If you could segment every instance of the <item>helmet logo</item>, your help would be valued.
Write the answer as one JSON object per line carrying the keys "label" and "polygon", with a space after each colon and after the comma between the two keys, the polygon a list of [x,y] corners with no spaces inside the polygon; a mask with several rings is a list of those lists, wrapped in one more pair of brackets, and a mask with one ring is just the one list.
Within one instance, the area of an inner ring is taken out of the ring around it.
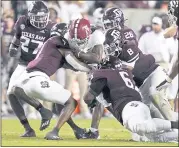
{"label": "helmet logo", "polygon": [[83,31],[84,29],[86,33],[86,35],[88,35],[90,31],[88,26],[86,25],[82,27]]}
{"label": "helmet logo", "polygon": [[25,29],[25,25],[23,24],[20,25],[21,30],[24,30]]}
{"label": "helmet logo", "polygon": [[113,36],[115,41],[116,40],[119,38],[121,38],[120,33],[119,31],[115,30],[113,30],[111,34],[111,36]]}
{"label": "helmet logo", "polygon": [[122,15],[121,11],[117,9],[116,8],[113,12],[115,13],[116,17],[121,17]]}

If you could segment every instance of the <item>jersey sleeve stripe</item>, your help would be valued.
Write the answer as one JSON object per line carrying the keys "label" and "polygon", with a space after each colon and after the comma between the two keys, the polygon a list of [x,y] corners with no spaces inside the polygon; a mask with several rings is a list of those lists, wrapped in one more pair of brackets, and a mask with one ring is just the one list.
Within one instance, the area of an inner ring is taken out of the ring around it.
{"label": "jersey sleeve stripe", "polygon": [[128,61],[126,62],[131,63],[139,59],[139,52],[137,55]]}

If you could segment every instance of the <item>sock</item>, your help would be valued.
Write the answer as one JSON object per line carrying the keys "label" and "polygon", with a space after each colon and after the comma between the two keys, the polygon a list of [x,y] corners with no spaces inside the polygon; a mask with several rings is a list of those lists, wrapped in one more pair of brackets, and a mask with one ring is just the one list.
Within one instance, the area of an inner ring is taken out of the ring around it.
{"label": "sock", "polygon": [[91,132],[95,132],[99,130],[95,128],[93,128],[91,126],[90,130]]}
{"label": "sock", "polygon": [[28,120],[26,119],[22,119],[24,120],[20,120],[21,124],[23,125],[26,130],[32,129],[29,124]]}
{"label": "sock", "polygon": [[71,118],[67,121],[67,122],[72,129],[75,130],[80,129],[80,127],[79,127],[75,124]]}
{"label": "sock", "polygon": [[41,103],[36,107],[36,110],[40,112],[40,111],[42,108],[43,107]]}

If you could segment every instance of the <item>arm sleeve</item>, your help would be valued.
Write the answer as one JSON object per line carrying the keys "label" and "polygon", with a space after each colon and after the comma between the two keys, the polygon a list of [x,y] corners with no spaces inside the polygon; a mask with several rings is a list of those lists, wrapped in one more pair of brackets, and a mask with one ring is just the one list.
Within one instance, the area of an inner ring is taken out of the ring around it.
{"label": "arm sleeve", "polygon": [[104,88],[107,84],[107,79],[105,78],[101,78],[97,79],[92,79],[90,87],[90,92],[96,97],[102,92]]}

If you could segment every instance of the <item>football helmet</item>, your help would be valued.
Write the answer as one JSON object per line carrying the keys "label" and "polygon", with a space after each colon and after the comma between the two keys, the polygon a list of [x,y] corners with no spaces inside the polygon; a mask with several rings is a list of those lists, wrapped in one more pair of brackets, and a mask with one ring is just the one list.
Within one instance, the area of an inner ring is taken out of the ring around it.
{"label": "football helmet", "polygon": [[30,5],[28,9],[28,15],[30,22],[31,25],[39,29],[42,29],[46,27],[48,23],[49,19],[49,11],[47,7],[44,2],[40,1],[33,1]]}
{"label": "football helmet", "polygon": [[105,37],[106,40],[105,41],[104,51],[107,56],[111,56],[118,57],[122,50],[122,45],[123,47],[124,42],[121,31],[119,31],[121,30],[117,28],[114,28],[110,29],[106,32]]}
{"label": "football helmet", "polygon": [[168,5],[168,9],[169,23],[172,24],[176,23],[178,25],[179,20],[178,19],[178,2],[179,4],[178,0],[171,0]]}
{"label": "football helmet", "polygon": [[124,16],[124,15],[122,11],[118,8],[112,7],[114,8],[108,8],[103,14],[103,15],[102,19],[105,30],[112,29],[110,28],[119,27],[117,28],[122,29],[124,26],[124,21],[125,23]]}
{"label": "football helmet", "polygon": [[55,25],[54,25],[51,30],[50,36],[52,37],[53,36],[63,36],[67,33],[68,29],[68,24],[64,23],[59,23]]}
{"label": "football helmet", "polygon": [[89,37],[91,33],[90,22],[87,20],[83,18],[81,19],[77,19],[72,21],[69,26],[69,44],[72,49],[76,49],[81,50],[83,51],[88,43]]}

